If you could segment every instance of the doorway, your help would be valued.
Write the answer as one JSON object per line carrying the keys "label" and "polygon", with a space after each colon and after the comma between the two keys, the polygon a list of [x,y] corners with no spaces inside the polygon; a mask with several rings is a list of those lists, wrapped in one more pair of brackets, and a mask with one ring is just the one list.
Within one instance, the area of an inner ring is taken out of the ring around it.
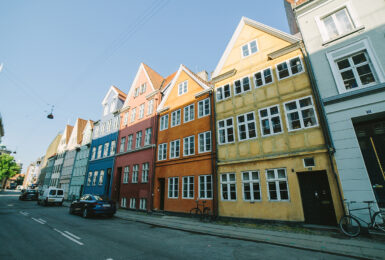
{"label": "doorway", "polygon": [[376,198],[378,204],[381,208],[385,207],[385,117],[365,122],[355,123],[354,126],[356,134],[359,144],[361,152],[363,157],[374,194]]}
{"label": "doorway", "polygon": [[160,210],[164,210],[164,206],[165,192],[165,180],[166,179],[162,178],[157,179],[159,180],[159,184],[160,200],[160,204],[159,208]]}
{"label": "doorway", "polygon": [[314,171],[310,172],[298,172],[297,174],[299,182],[304,213],[305,223],[310,224],[325,225],[329,225],[334,226],[337,224],[336,220],[336,216],[332,199],[331,194],[330,188],[327,176],[326,171]]}

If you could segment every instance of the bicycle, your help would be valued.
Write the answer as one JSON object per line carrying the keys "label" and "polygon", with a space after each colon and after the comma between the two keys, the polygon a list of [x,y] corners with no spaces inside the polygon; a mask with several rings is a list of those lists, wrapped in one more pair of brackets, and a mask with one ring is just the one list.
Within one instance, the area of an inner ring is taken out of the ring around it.
{"label": "bicycle", "polygon": [[[352,209],[349,208],[349,204],[357,203],[356,201],[346,202],[348,211],[348,215],[344,215],[340,220],[339,225],[340,230],[346,235],[350,237],[354,237],[358,236],[361,232],[361,226],[360,221],[365,223],[368,225],[368,229],[376,229],[385,232],[385,211],[383,210],[376,211],[371,208],[371,204],[376,203],[373,201],[363,201],[363,203],[367,203],[368,205],[367,207]],[[352,214],[352,211],[365,210],[363,209],[368,209],[370,218],[370,223],[361,218],[356,215]]]}
{"label": "bicycle", "polygon": [[[207,221],[211,220],[211,210],[209,207],[205,207],[205,205],[206,201],[202,201],[202,204],[199,204],[199,200],[196,200],[197,205],[196,206],[190,210],[190,216],[193,217],[199,217],[201,221]],[[203,211],[198,207],[202,206],[203,210]]]}

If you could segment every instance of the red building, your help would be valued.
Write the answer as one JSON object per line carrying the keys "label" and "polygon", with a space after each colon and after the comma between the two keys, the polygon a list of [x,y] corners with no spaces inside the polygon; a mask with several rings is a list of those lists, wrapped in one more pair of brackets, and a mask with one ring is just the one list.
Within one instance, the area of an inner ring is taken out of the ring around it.
{"label": "red building", "polygon": [[161,98],[160,88],[165,84],[165,79],[156,72],[146,65],[142,63],[139,68],[124,104],[120,111],[120,128],[118,140],[117,155],[115,159],[115,175],[113,183],[113,189],[112,198],[120,203],[121,208],[126,208],[142,210],[150,210],[152,202],[152,183],[154,168],[154,159],[156,147],[156,141],[155,137],[157,124],[156,110]]}

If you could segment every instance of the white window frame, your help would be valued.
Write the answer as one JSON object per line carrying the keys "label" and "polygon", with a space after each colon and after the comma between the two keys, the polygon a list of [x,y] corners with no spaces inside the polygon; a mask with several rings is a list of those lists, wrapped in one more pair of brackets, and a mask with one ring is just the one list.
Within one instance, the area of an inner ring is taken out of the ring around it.
{"label": "white window frame", "polygon": [[[317,113],[312,96],[306,96],[297,99],[288,101],[283,104],[284,105],[286,122],[288,131],[291,132],[306,129],[317,127],[318,127],[319,123],[318,122],[318,118]],[[304,125],[304,120],[302,114],[302,110],[306,110],[309,109],[313,109],[316,124],[308,127]],[[301,127],[295,129],[291,129],[290,122],[288,116],[289,113],[294,113],[292,112],[297,112],[299,116],[299,120]],[[312,105],[304,107],[301,108],[299,102],[301,100],[306,99],[310,98]],[[295,110],[292,110],[288,111],[286,107],[287,103],[295,102],[297,107]]]}
{"label": "white window frame", "polygon": [[[237,182],[236,173],[222,173],[221,175],[220,173],[220,178],[221,196],[221,200],[224,201],[237,201]],[[231,199],[231,185],[234,185],[235,189],[235,199]],[[223,189],[223,185],[226,185],[226,189],[228,193],[228,199],[224,199],[223,195],[224,191]],[[222,180],[222,176],[224,176],[224,175],[228,176],[225,178],[228,180],[224,181]],[[232,181],[230,179],[230,175],[234,175],[234,179],[236,180]]]}
{"label": "white window frame", "polygon": [[149,170],[149,163],[147,162],[145,163],[143,163],[142,166],[142,176],[141,181],[142,183],[146,183],[148,182]]}
{"label": "white window frame", "polygon": [[184,123],[186,123],[194,120],[195,118],[195,104],[191,104],[183,108],[183,113]]}
{"label": "white window frame", "polygon": [[[218,129],[218,144],[221,145],[233,143],[235,142],[234,122],[234,118],[232,117],[230,117],[225,119],[219,120],[217,121]],[[228,129],[229,129],[232,128],[233,136],[233,141],[228,141]],[[225,133],[225,142],[221,142],[220,136],[220,132],[222,129]],[[232,125],[230,126],[227,125],[227,120],[230,119],[232,120]],[[224,122],[224,127],[220,127],[219,125],[223,120]]]}
{"label": "white window frame", "polygon": [[[281,117],[280,108],[279,104],[275,105],[259,109],[258,112],[259,119],[260,125],[261,136],[264,137],[281,134],[283,133],[283,123]],[[280,122],[281,130],[280,132],[276,132],[275,134],[273,131],[273,127],[272,118],[276,118],[274,117],[278,117]],[[269,121],[269,124],[271,132],[273,132],[273,133],[268,134],[264,134],[262,120],[266,120],[265,119]],[[278,114],[271,115],[270,109],[276,107],[278,108]],[[261,115],[261,111],[263,110],[267,110],[267,116],[263,117]]]}
{"label": "white window frame", "polygon": [[[195,154],[195,135],[191,135],[193,136],[190,136],[183,138],[183,156],[190,156]],[[186,146],[188,146],[187,149],[188,152],[186,154]],[[192,148],[191,145],[191,139],[192,141]],[[191,147],[193,151],[191,153]]]}
{"label": "white window frame", "polygon": [[188,92],[188,80],[186,80],[178,84],[178,96],[180,96]]}
{"label": "white window frame", "polygon": [[[237,116],[237,124],[238,138],[239,142],[256,139],[258,136],[257,132],[257,128],[256,119],[254,111],[253,111],[238,115]],[[250,137],[249,134],[249,124],[254,124],[255,137]],[[246,137],[245,139],[241,139],[241,133],[240,128],[241,126],[245,126]],[[253,114],[253,120],[248,120],[247,117],[248,114]],[[245,121],[241,123],[239,121],[241,117],[244,117]]]}
{"label": "white window frame", "polygon": [[[274,83],[274,80],[272,67],[268,67],[266,68],[261,70],[254,73],[253,74],[253,79],[254,87],[257,89],[270,84]],[[266,78],[264,72],[266,71],[268,70],[270,71],[271,81],[271,82],[266,83]],[[262,85],[258,86],[257,83],[256,75],[257,73],[261,73],[261,75]]]}
{"label": "white window frame", "polygon": [[[242,186],[243,200],[246,201],[252,202],[257,201],[262,201],[261,187],[260,176],[259,171],[255,170],[251,170],[249,171],[243,171],[241,172]],[[256,182],[259,186],[259,190],[257,191],[259,194],[260,199],[255,199],[254,194],[254,185]],[[246,199],[245,192],[245,186],[246,184],[250,185],[250,199]],[[258,176],[258,179],[256,180],[252,179],[252,176],[253,172],[256,172]],[[249,180],[245,180],[244,178],[244,174],[248,174],[249,178]]]}
{"label": "white window frame", "polygon": [[141,147],[142,145],[142,131],[138,131],[137,133],[136,131],[136,135],[135,148],[137,149]]}
{"label": "white window frame", "polygon": [[151,143],[152,132],[152,128],[146,128],[145,132],[145,136],[144,145],[150,145]]}
{"label": "white window frame", "polygon": [[142,103],[139,107],[139,118],[137,119],[142,119],[144,117],[144,113],[145,103]]}
{"label": "white window frame", "polygon": [[[198,182],[198,195],[200,199],[212,199],[213,197],[213,190],[212,175],[199,175]],[[209,182],[210,184],[211,189],[210,190],[211,196],[208,196],[208,192],[209,190],[207,186]],[[201,185],[202,183],[204,187],[203,190],[201,189]],[[210,181],[208,181],[208,177],[210,177]],[[202,197],[201,194],[203,192],[204,195]],[[202,181],[203,178],[203,183]]]}
{"label": "white window frame", "polygon": [[132,174],[131,183],[138,183],[139,168],[139,164],[135,164],[134,166],[133,164]]}
{"label": "white window frame", "polygon": [[158,145],[158,161],[167,160],[167,143],[163,143]]}
{"label": "white window frame", "polygon": [[[259,47],[257,39],[255,39],[248,42],[249,43],[244,44],[240,47],[241,51],[241,57],[244,58],[248,57],[256,53],[258,53],[259,49]],[[255,41],[257,49],[256,51],[252,53],[251,48],[250,46],[252,42],[253,42]],[[243,51],[243,47],[246,46],[247,46],[249,55],[244,55]]]}
{"label": "white window frame", "polygon": [[171,115],[171,127],[173,127],[177,126],[181,124],[181,109],[179,109],[177,110],[172,112]]}
{"label": "white window frame", "polygon": [[[182,179],[182,198],[185,199],[194,199],[195,197],[195,189],[194,176],[183,176]],[[192,195],[191,197],[190,194],[191,190],[193,194]],[[185,184],[187,185],[187,189],[185,189]],[[191,189],[191,184],[192,186],[192,191]],[[185,197],[185,192],[187,193],[186,195]]]}
{"label": "white window frame", "polygon": [[168,129],[169,114],[167,114],[160,117],[160,131],[162,131]]}
{"label": "white window frame", "polygon": [[124,167],[123,176],[123,184],[127,184],[129,181],[129,176],[130,166],[126,166]]}
{"label": "white window frame", "polygon": [[[226,84],[217,88],[216,91],[216,98],[218,102],[221,101],[223,101],[232,97],[231,88],[232,90],[231,85],[229,82],[228,84]],[[227,97],[225,97],[225,88],[228,88],[229,96]],[[219,97],[219,92],[221,96],[221,98],[219,98]]]}
{"label": "white window frame", "polygon": [[[201,117],[209,116],[211,113],[211,105],[210,98],[206,98],[198,102],[198,118],[203,118]],[[206,108],[205,110],[207,104],[205,103],[208,103],[208,112],[206,112]]]}
{"label": "white window frame", "polygon": [[[287,173],[286,168],[276,168],[274,169],[266,169],[265,172],[266,182],[268,197],[269,201],[290,201],[290,194],[288,182]],[[288,195],[288,199],[281,199],[281,194],[279,184],[280,181],[285,181],[286,183],[287,191]],[[276,189],[277,193],[277,199],[271,199],[270,196],[269,182],[274,182],[275,184]],[[278,170],[284,170],[285,172],[285,178],[279,178],[278,175]],[[268,171],[274,171],[275,178],[273,179],[268,179]]]}
{"label": "white window frame", "polygon": [[179,177],[169,177],[168,180],[168,189],[167,193],[169,199],[170,198],[174,199],[179,197]]}
{"label": "white window frame", "polygon": [[[289,78],[294,76],[299,75],[305,72],[305,69],[301,56],[296,56],[276,64],[275,66],[276,72],[276,74],[278,81]],[[292,72],[292,68],[290,65],[290,61],[296,59],[298,58],[301,64],[300,64],[302,69],[301,71],[294,74]],[[286,64],[288,71],[289,75],[281,78],[279,75],[278,65],[283,64],[283,63],[287,63]]]}
{"label": "white window frame", "polygon": [[[245,76],[244,76],[241,78],[233,81],[233,86],[234,96],[237,96],[247,92],[251,91],[252,87],[251,85],[251,81],[249,75]],[[244,90],[244,84],[243,80],[247,78],[249,82],[249,88],[248,90]],[[240,93],[236,93],[236,86],[235,82],[236,82],[239,81],[240,83],[241,92]]]}
{"label": "white window frame", "polygon": [[179,158],[180,156],[180,139],[176,139],[178,140],[171,141],[170,144],[170,159]]}
{"label": "white window frame", "polygon": [[[205,131],[207,132],[199,133],[198,136],[198,153],[200,153],[211,152],[212,148],[212,144],[211,131]],[[201,149],[201,142],[203,141],[202,146],[203,144],[203,149]],[[209,140],[207,144],[207,136],[209,136]],[[209,149],[207,149],[207,146],[209,142]]]}

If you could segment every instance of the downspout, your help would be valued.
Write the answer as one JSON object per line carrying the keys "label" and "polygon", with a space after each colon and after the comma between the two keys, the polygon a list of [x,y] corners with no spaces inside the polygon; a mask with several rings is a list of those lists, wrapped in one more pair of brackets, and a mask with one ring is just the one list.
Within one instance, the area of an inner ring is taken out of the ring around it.
{"label": "downspout", "polygon": [[216,113],[215,109],[216,105],[215,103],[216,99],[213,94],[214,90],[214,86],[212,86],[212,91],[210,92],[210,96],[212,99],[213,106],[212,111],[212,116],[210,116],[211,125],[212,131],[212,136],[211,141],[213,145],[214,143],[214,138],[215,140],[215,153],[213,148],[212,150],[212,160],[213,186],[213,212],[215,220],[219,215],[218,204],[218,183],[217,172],[218,168],[217,163],[217,156],[218,150],[216,131]]}
{"label": "downspout", "polygon": [[[300,44],[300,48],[307,68],[311,84],[310,84],[315,97],[315,102],[317,109],[320,113],[319,117],[323,135],[324,139],[325,139],[328,152],[328,156],[331,167],[332,172],[336,182],[342,210],[344,215],[346,214],[343,196],[340,184],[339,176],[338,176],[334,165],[333,156],[335,152],[335,148],[331,136],[329,125],[327,124],[327,120],[325,111],[319,91],[319,90],[312,66],[311,61],[308,56],[308,52],[304,43],[302,39]],[[294,17],[299,31],[302,35],[301,29],[298,22],[297,16],[295,13]]]}

